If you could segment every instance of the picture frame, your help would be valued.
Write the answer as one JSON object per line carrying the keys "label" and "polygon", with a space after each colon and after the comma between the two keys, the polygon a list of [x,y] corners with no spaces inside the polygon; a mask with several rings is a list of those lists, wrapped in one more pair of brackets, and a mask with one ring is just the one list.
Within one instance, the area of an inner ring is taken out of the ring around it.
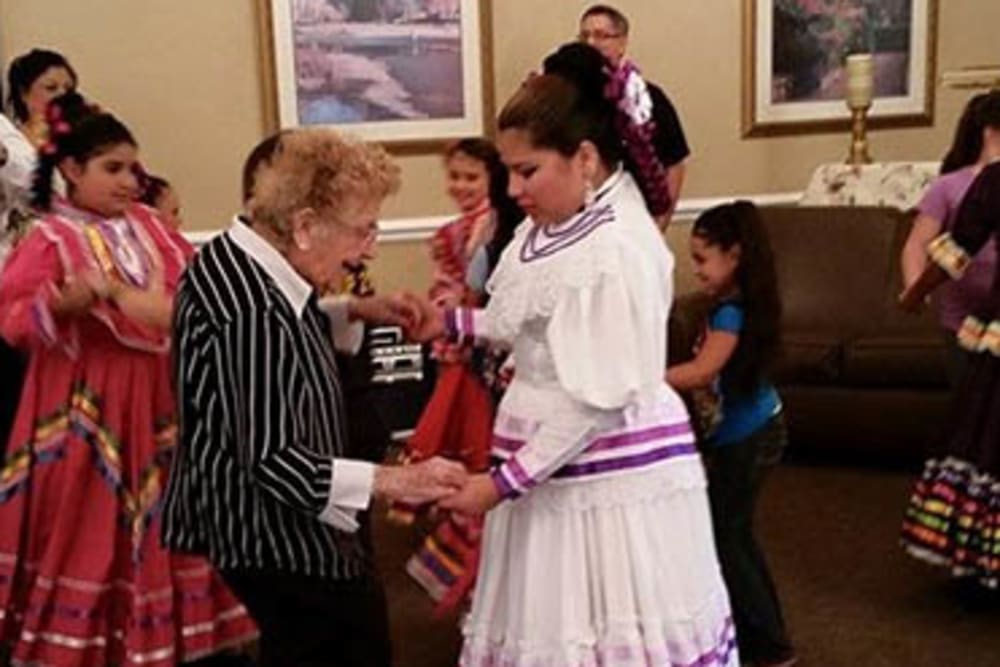
{"label": "picture frame", "polygon": [[259,27],[265,123],[269,132],[291,127],[319,125],[332,126],[399,152],[431,152],[439,150],[445,142],[468,136],[491,135],[493,111],[493,95],[491,17],[487,0],[387,0],[380,2],[353,0],[256,0]]}
{"label": "picture frame", "polygon": [[933,123],[938,7],[938,0],[743,0],[743,77],[742,134],[746,137],[837,131],[849,129],[850,113],[844,100],[844,59],[851,53],[871,52],[875,63],[875,96],[868,114],[868,127],[919,126]]}

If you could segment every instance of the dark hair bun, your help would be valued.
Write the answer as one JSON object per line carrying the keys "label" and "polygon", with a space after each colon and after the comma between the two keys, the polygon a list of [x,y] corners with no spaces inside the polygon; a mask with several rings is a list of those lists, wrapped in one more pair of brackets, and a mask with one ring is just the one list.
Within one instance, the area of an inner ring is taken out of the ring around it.
{"label": "dark hair bun", "polygon": [[575,42],[566,44],[545,58],[543,64],[543,73],[557,76],[574,84],[587,104],[610,105],[605,96],[605,89],[609,80],[610,64],[598,50],[584,43]]}

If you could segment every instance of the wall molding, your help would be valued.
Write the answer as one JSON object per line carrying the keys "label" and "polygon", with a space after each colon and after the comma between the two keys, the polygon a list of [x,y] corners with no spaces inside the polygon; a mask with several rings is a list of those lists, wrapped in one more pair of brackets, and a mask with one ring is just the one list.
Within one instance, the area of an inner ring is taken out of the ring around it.
{"label": "wall molding", "polygon": [[[802,196],[802,192],[785,192],[748,195],[735,195],[681,199],[674,214],[673,223],[680,224],[688,224],[698,217],[701,213],[716,206],[738,199],[745,199],[753,202],[759,206],[792,206],[797,205]],[[454,218],[454,216],[429,216],[425,217],[399,218],[384,220],[380,224],[379,243],[390,243],[414,242],[428,240],[437,229]],[[185,237],[196,246],[200,246],[223,230],[199,231],[185,232]]]}

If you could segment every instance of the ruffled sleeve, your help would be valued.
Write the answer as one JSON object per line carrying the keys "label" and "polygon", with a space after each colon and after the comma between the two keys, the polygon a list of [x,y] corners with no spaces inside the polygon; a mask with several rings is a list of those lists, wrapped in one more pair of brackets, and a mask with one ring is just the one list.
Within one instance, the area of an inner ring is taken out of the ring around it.
{"label": "ruffled sleeve", "polygon": [[22,191],[26,191],[30,188],[32,177],[37,161],[37,153],[26,137],[22,135],[18,129],[5,118],[0,115],[0,141],[7,150],[7,161],[0,169],[0,179]]}
{"label": "ruffled sleeve", "polygon": [[57,246],[41,229],[35,229],[16,248],[9,257],[0,276],[0,335],[12,346],[23,348],[38,346],[51,347],[62,346],[67,353],[73,355],[78,348],[77,332],[74,325],[69,321],[60,322],[52,315],[51,306],[65,277]]}
{"label": "ruffled sleeve", "polygon": [[574,400],[599,409],[610,410],[622,408],[642,394],[662,385],[666,348],[666,315],[669,299],[664,293],[666,286],[655,272],[646,272],[642,263],[634,263],[626,269],[623,264],[620,271],[605,272],[592,284],[564,291],[557,303],[547,328],[548,344],[561,385]]}
{"label": "ruffled sleeve", "polygon": [[587,447],[596,433],[618,425],[624,408],[660,386],[665,362],[665,309],[657,302],[656,285],[647,283],[640,266],[634,267],[632,279],[626,272],[606,273],[591,285],[564,289],[546,329],[547,343],[565,399],[552,405],[550,413],[525,445],[512,457],[492,470],[491,476],[502,498],[516,498],[548,478]]}
{"label": "ruffled sleeve", "polygon": [[500,496],[505,499],[514,499],[526,493],[547,479],[586,448],[592,440],[593,434],[614,424],[619,413],[599,410],[574,401],[568,401],[563,404],[551,406],[550,414],[526,443],[515,455],[491,469],[490,476]]}

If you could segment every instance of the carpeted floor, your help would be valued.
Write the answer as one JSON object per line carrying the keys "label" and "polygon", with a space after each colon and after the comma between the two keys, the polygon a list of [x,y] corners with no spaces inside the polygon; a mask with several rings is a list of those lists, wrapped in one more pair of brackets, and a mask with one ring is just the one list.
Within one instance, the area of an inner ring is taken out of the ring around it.
{"label": "carpeted floor", "polygon": [[[971,609],[942,571],[919,564],[900,551],[897,540],[900,517],[914,476],[910,473],[827,466],[786,465],[778,469],[768,481],[758,518],[762,539],[783,599],[786,615],[801,658],[800,667],[1000,667],[1000,604],[995,601]],[[432,620],[430,603],[401,568],[417,538],[412,530],[378,523],[377,534],[382,569],[388,590],[397,667],[450,667],[455,665],[458,648],[457,619]]]}

